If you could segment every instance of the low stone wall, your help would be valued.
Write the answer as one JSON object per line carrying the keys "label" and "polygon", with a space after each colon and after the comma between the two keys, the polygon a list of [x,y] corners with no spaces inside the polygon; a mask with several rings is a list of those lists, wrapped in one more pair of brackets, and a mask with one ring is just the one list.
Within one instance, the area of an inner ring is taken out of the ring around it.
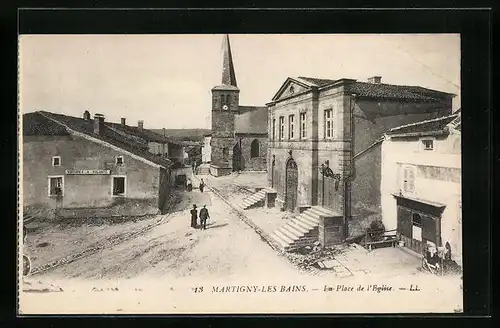
{"label": "low stone wall", "polygon": [[341,217],[332,217],[320,216],[319,224],[318,237],[321,246],[324,247],[342,244],[345,239],[344,235],[343,218]]}
{"label": "low stone wall", "polygon": [[214,176],[223,176],[230,175],[232,172],[232,168],[230,167],[221,167],[213,165],[210,165],[210,174]]}

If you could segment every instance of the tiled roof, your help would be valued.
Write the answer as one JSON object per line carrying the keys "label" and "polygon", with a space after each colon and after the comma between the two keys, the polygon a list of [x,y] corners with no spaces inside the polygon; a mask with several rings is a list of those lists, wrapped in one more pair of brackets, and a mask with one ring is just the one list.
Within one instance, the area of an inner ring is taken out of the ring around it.
{"label": "tiled roof", "polygon": [[267,107],[255,107],[255,109],[249,110],[235,116],[235,132],[245,134],[267,134],[267,127],[268,111]]}
{"label": "tiled roof", "polygon": [[128,134],[130,134],[150,142],[164,143],[181,144],[181,142],[168,137],[164,137],[164,136],[148,129],[140,129],[139,127],[124,125],[117,123],[105,123],[106,125],[110,125],[114,128]]}
{"label": "tiled roof", "polygon": [[317,78],[305,77],[298,77],[298,78],[307,82],[311,84],[313,84],[320,87],[323,86],[336,82],[336,80],[326,79]]}
{"label": "tiled roof", "polygon": [[378,98],[400,99],[401,100],[434,102],[437,101],[441,101],[446,97],[451,95],[451,94],[416,86],[393,85],[389,84],[379,83],[355,82],[348,85],[348,91],[355,94],[359,97]]}
{"label": "tiled roof", "polygon": [[69,135],[65,127],[58,124],[49,119],[37,112],[27,113],[23,115],[23,136],[31,136],[54,135],[58,136],[65,135]]}
{"label": "tiled roof", "polygon": [[[80,118],[47,112],[45,111],[38,111],[38,115],[45,117],[44,121],[39,123],[43,125],[47,124],[51,125],[56,124],[60,124],[61,127],[66,127],[74,131],[85,134],[92,137],[103,141],[134,154],[161,166],[168,167],[171,165],[171,161],[166,158],[152,154],[148,151],[147,144],[134,141],[114,131],[105,125],[102,132],[99,134],[94,134],[94,120],[87,120]],[[40,130],[44,130],[47,128],[39,127]]]}
{"label": "tiled roof", "polygon": [[[419,86],[394,85],[390,84],[361,82],[352,80],[353,82],[348,84],[348,91],[355,94],[359,97],[395,99],[414,101],[428,101],[432,102],[437,101],[442,101],[445,97],[454,96],[453,94],[430,89]],[[334,83],[340,80],[306,77],[298,77],[298,79],[310,85],[321,87],[323,87]]]}
{"label": "tiled roof", "polygon": [[448,116],[447,116],[429,120],[422,121],[393,128],[386,134],[390,135],[394,135],[416,133],[422,133],[440,131],[445,131],[446,126],[459,116],[458,114],[453,114]]}

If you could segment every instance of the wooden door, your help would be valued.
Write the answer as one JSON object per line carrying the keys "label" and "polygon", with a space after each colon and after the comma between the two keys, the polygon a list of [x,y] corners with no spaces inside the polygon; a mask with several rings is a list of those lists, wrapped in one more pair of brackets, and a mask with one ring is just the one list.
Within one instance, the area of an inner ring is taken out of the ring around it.
{"label": "wooden door", "polygon": [[292,159],[287,161],[286,172],[286,180],[285,187],[286,185],[285,199],[286,209],[290,211],[294,211],[296,207],[297,203],[298,183],[298,171],[296,162]]}
{"label": "wooden door", "polygon": [[233,147],[232,170],[235,171],[239,171],[243,169],[242,167],[241,154],[241,150],[238,143]]}

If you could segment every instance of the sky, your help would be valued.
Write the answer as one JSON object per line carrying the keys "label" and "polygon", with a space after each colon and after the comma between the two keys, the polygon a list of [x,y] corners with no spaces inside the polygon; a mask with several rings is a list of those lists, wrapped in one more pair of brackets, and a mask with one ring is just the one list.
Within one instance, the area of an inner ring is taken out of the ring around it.
{"label": "sky", "polygon": [[[21,35],[19,42],[19,86],[21,111],[28,112],[41,110],[81,117],[84,111],[104,114],[106,121],[119,122],[123,116],[129,125],[136,125],[138,120],[144,120],[145,128],[211,128],[211,88],[221,83],[222,69],[222,35],[205,34],[201,35]],[[420,86],[457,94],[452,109],[460,108],[460,36],[456,34],[388,34],[374,35],[338,34],[324,35],[230,34],[230,40],[237,81],[240,92],[240,105],[266,105],[288,77],[303,76],[332,79],[351,78],[363,81],[372,76],[382,76],[382,83]]]}

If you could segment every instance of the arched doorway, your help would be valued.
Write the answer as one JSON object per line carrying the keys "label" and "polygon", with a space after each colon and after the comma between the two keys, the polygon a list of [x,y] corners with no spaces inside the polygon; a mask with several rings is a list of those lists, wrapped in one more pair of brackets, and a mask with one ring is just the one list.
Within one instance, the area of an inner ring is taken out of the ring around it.
{"label": "arched doorway", "polygon": [[285,206],[287,210],[292,211],[296,208],[297,201],[298,185],[298,171],[296,162],[291,158],[287,161],[286,168],[286,181],[285,185],[286,189],[285,194]]}
{"label": "arched doorway", "polygon": [[232,169],[234,173],[243,169],[242,164],[242,162],[241,157],[242,159],[241,149],[239,145],[239,143],[236,143],[233,148],[232,165]]}

